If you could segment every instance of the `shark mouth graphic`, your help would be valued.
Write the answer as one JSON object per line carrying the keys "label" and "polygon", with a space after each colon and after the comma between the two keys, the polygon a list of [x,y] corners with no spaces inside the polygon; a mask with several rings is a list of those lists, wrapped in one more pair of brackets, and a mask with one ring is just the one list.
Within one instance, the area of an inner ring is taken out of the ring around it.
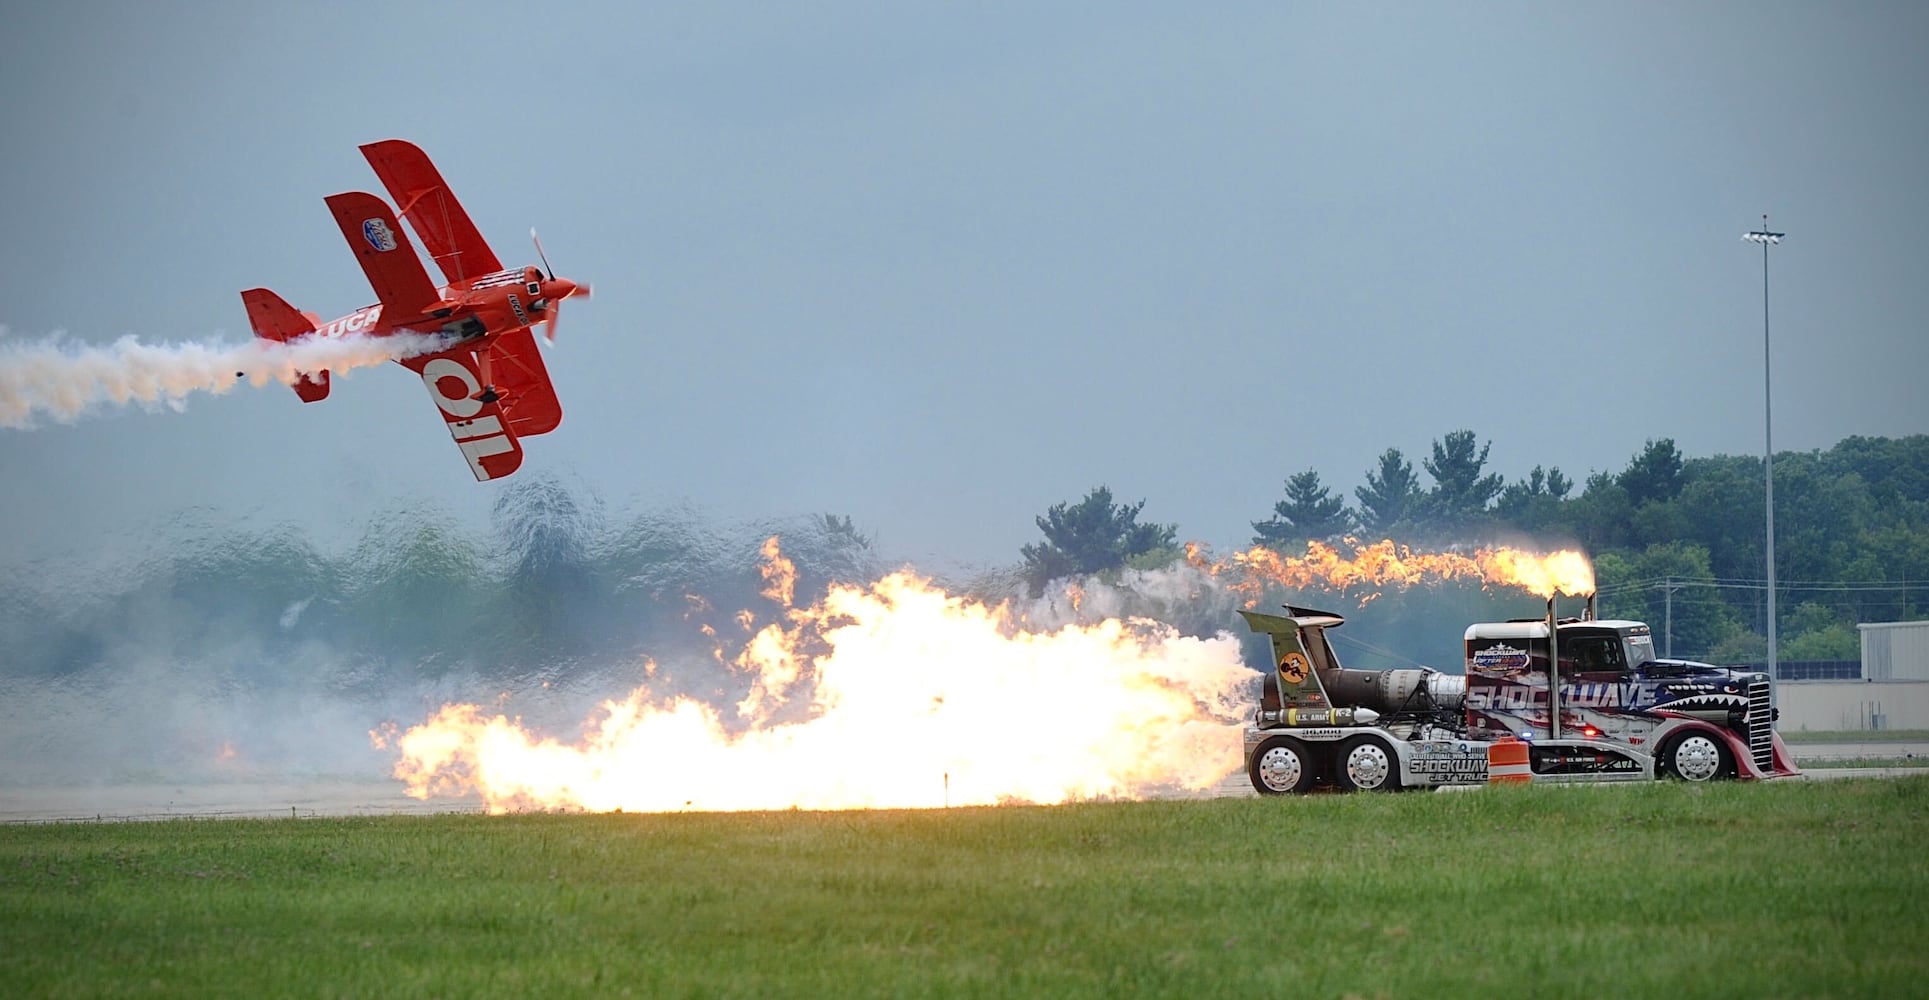
{"label": "shark mouth graphic", "polygon": [[1666,711],[1727,711],[1747,708],[1749,703],[1746,695],[1735,693],[1704,693],[1683,696],[1675,699],[1657,704],[1655,709]]}

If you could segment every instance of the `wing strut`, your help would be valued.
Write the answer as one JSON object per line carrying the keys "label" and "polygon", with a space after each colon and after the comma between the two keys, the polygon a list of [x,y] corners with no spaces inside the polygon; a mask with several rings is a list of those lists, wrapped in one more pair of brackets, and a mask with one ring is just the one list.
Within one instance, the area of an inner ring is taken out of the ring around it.
{"label": "wing strut", "polygon": [[462,284],[479,276],[503,270],[500,262],[427,155],[415,145],[404,140],[390,139],[364,145],[360,148],[401,212],[449,283]]}

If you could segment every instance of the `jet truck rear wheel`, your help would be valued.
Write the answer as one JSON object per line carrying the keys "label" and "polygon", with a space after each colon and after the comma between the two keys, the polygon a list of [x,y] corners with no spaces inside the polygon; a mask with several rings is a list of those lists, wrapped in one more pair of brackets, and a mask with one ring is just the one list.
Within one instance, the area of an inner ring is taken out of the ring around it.
{"label": "jet truck rear wheel", "polygon": [[1397,758],[1383,739],[1369,735],[1360,735],[1349,740],[1340,747],[1336,779],[1340,788],[1349,791],[1381,791],[1398,790],[1400,782],[1396,773]]}
{"label": "jet truck rear wheel", "polygon": [[1270,738],[1259,745],[1252,756],[1249,766],[1249,777],[1254,788],[1263,795],[1301,794],[1309,790],[1315,782],[1316,772],[1308,747],[1298,740],[1284,736]]}

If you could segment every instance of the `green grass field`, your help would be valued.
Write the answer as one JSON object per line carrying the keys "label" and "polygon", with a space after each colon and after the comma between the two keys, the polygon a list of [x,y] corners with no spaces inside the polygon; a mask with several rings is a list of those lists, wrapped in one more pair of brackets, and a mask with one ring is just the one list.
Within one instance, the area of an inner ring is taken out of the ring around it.
{"label": "green grass field", "polygon": [[1084,996],[1287,997],[1844,997],[1920,995],[1929,970],[1929,775],[1901,780],[1481,789],[1472,792],[837,813],[447,816],[0,826],[0,996]]}

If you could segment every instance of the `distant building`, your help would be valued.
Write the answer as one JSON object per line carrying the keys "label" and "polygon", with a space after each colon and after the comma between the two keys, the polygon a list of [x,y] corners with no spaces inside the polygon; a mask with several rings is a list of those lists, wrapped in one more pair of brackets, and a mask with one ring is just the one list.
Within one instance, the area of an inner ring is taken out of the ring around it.
{"label": "distant building", "polygon": [[1862,672],[1863,679],[1874,682],[1897,680],[1929,681],[1929,621],[1860,624]]}
{"label": "distant building", "polygon": [[1782,715],[1776,727],[1785,731],[1824,730],[1929,729],[1929,621],[1860,624],[1861,659],[1853,673],[1846,669],[1850,664],[1779,664],[1784,682],[1778,695]]}

